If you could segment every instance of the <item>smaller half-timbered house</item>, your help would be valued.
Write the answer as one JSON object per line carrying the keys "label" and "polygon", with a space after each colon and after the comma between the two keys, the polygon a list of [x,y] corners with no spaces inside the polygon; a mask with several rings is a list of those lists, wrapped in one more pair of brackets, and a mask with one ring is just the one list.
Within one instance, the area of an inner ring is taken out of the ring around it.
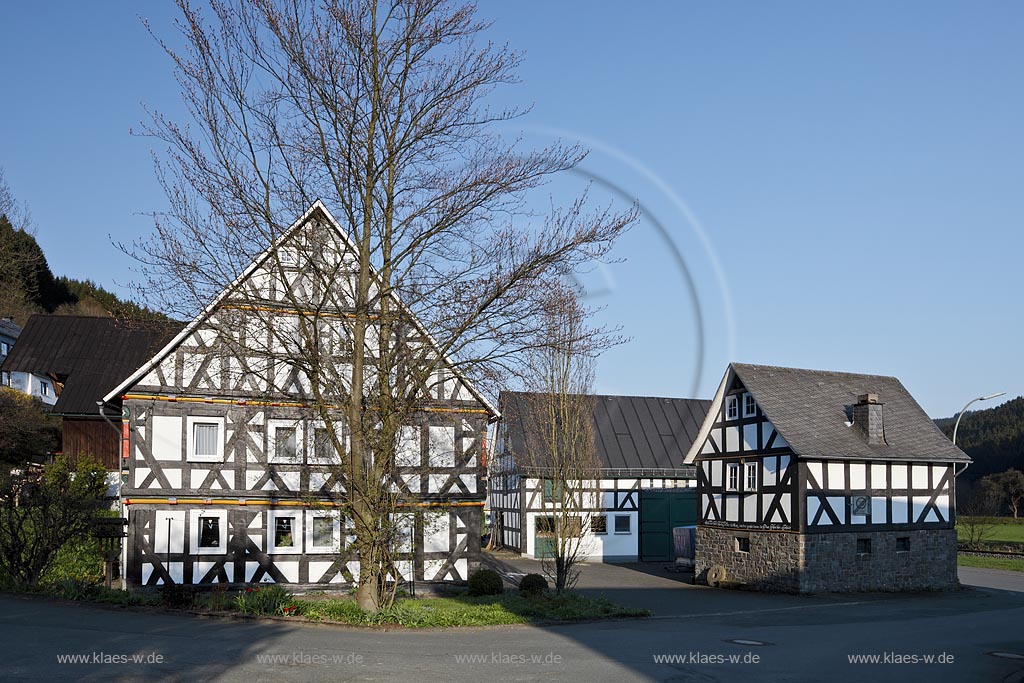
{"label": "smaller half-timbered house", "polygon": [[799,592],[941,589],[956,586],[955,478],[970,460],[942,434],[896,377],[795,369],[734,363],[729,366],[698,435],[685,458],[687,463],[697,465],[701,515],[696,537],[697,580],[738,582],[757,589]]}
{"label": "smaller half-timbered house", "polygon": [[[590,524],[580,524],[584,538],[581,555],[590,561],[623,562],[642,560],[675,560],[672,528],[696,523],[696,467],[682,465],[683,458],[699,429],[710,401],[693,399],[598,395],[593,397],[593,432],[601,480],[570,485],[570,489],[589,496],[594,505],[586,510]],[[537,560],[552,552],[552,541],[548,536],[557,502],[549,467],[544,464],[550,455],[532,452],[535,441],[527,436],[532,424],[531,413],[537,409],[536,393],[503,391],[498,399],[502,418],[497,428],[495,459],[489,479],[490,505],[497,545]]]}

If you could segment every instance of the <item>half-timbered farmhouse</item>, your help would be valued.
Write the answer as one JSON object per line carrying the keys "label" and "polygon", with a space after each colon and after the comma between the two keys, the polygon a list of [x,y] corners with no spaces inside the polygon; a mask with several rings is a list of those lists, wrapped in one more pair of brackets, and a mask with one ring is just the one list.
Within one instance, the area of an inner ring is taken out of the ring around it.
{"label": "half-timbered farmhouse", "polygon": [[[346,307],[295,309],[308,293],[322,287],[350,288],[342,274],[358,271],[353,244],[319,201],[175,337],[105,397],[108,401],[123,397],[127,435],[122,496],[128,520],[126,579],[128,587],[186,584],[273,582],[306,585],[349,584],[358,578],[358,557],[349,549],[351,522],[334,511],[345,494],[344,470],[338,465],[339,452],[320,415],[310,409],[310,379],[289,365],[286,354],[255,357],[255,348],[274,348],[293,341],[302,315],[306,325],[324,325],[321,341],[337,351],[337,363],[345,363]],[[399,525],[409,530],[393,556],[399,579],[425,581],[464,581],[479,561],[486,429],[498,414],[459,372],[445,361],[400,435],[393,481],[380,482],[398,492]],[[337,278],[325,283],[308,276],[306,259],[338,259]],[[430,349],[434,343],[410,312],[400,334],[406,342]],[[231,346],[222,344],[224,334],[237,334]]]}
{"label": "half-timbered farmhouse", "polygon": [[736,364],[728,368],[698,436],[685,459],[698,467],[700,519],[696,537],[697,580],[738,582],[754,588],[796,592],[935,589],[956,586],[955,477],[970,460],[944,436],[897,379],[891,377]]}
{"label": "half-timbered farmhouse", "polygon": [[[592,561],[623,562],[642,560],[675,560],[672,528],[696,523],[696,468],[681,463],[702,423],[710,402],[705,400],[601,395],[593,397],[593,430],[601,481],[570,485],[571,490],[590,494],[594,507],[587,510],[590,525],[581,525],[583,556]],[[551,531],[557,502],[546,454],[533,452],[537,440],[529,438],[528,432],[535,427],[531,415],[538,405],[533,393],[504,391],[500,394],[499,405],[502,415],[497,432],[494,466],[489,479],[491,513],[494,517],[498,545],[532,558],[541,558],[552,553]]]}

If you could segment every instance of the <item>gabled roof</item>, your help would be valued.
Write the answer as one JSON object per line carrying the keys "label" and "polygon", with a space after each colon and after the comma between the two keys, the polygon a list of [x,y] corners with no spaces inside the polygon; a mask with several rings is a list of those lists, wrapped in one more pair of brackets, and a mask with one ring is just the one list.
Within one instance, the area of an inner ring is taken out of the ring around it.
{"label": "gabled roof", "polygon": [[[172,352],[215,312],[222,302],[238,287],[243,283],[285,242],[316,216],[322,217],[350,250],[357,251],[356,246],[322,202],[318,200],[271,244],[203,310],[160,350],[106,395],[105,400],[110,400],[122,394],[130,387],[138,382]],[[489,412],[492,420],[500,416],[498,410],[487,400],[452,362],[447,355],[442,355],[442,360]],[[439,350],[437,343],[409,308],[391,291],[391,299],[406,314],[419,333],[423,335],[435,350]]]}
{"label": "gabled roof", "polygon": [[123,320],[109,317],[34,315],[28,321],[1,368],[9,372],[25,372],[53,376],[65,385],[52,409],[54,413],[69,415],[98,415],[97,402],[128,373],[135,369],[180,328],[180,323]]}
{"label": "gabled roof", "polygon": [[[676,398],[597,395],[593,397],[593,425],[597,454],[604,470],[671,470],[690,471],[683,464],[683,458],[697,434],[710,405],[710,400]],[[542,404],[542,393],[502,391],[498,399],[509,441],[509,447],[525,469],[543,466],[545,454],[528,453],[528,442],[535,442],[526,432],[537,427],[531,416]]]}
{"label": "gabled roof", "polygon": [[0,318],[0,335],[14,339],[18,338],[22,328],[20,327],[11,320],[6,318]]}
{"label": "gabled roof", "polygon": [[[712,413],[721,403],[725,388],[734,375],[753,396],[760,408],[798,456],[838,459],[970,462],[970,458],[943,434],[896,377],[731,363],[716,398]],[[861,395],[875,393],[881,403],[885,445],[869,445],[859,430],[851,427],[853,407]],[[703,437],[687,457],[691,463],[703,441]]]}

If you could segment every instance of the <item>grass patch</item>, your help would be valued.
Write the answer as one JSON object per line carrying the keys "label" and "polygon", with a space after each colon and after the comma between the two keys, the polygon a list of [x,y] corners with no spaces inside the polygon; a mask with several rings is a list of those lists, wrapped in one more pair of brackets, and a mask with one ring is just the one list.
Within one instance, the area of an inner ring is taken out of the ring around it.
{"label": "grass patch", "polygon": [[1013,571],[1024,572],[1024,559],[1015,558],[990,557],[959,554],[958,559],[958,565],[962,566]]}
{"label": "grass patch", "polygon": [[[985,541],[990,543],[994,542],[1013,543],[1017,543],[1024,544],[1024,520],[1017,520],[1002,518],[997,518],[985,535]],[[966,534],[962,524],[957,524],[958,538],[961,541],[966,541]]]}
{"label": "grass patch", "polygon": [[535,598],[524,598],[517,595],[444,597],[415,599],[398,599],[390,609],[374,614],[363,613],[351,599],[314,600],[296,600],[301,615],[314,620],[332,621],[361,626],[399,625],[410,628],[502,625],[650,616],[650,611],[620,606],[602,598],[593,598],[575,594],[546,595]]}

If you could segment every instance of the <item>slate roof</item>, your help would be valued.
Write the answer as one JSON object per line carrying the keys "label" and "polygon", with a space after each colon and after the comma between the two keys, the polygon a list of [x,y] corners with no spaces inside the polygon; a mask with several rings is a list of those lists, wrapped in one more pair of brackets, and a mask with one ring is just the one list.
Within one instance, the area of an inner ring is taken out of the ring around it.
{"label": "slate roof", "polygon": [[[681,476],[695,476],[695,468],[683,465],[683,459],[697,434],[711,404],[709,400],[674,398],[598,395],[594,397],[593,423],[597,453],[604,470],[675,470]],[[527,453],[527,430],[531,426],[530,413],[538,404],[533,393],[502,391],[499,397],[499,407],[509,440],[509,447],[521,460],[531,459],[534,466],[543,466],[543,455]]]}
{"label": "slate roof", "polygon": [[[731,367],[771,422],[799,456],[848,459],[970,462],[970,458],[943,434],[896,377],[732,363]],[[852,419],[852,406],[866,393],[876,393],[883,404],[883,426],[886,445],[870,446],[857,429],[846,426]]]}
{"label": "slate roof", "polygon": [[137,321],[126,321],[108,317],[35,315],[30,318],[1,367],[5,371],[52,375],[65,386],[51,412],[67,415],[98,415],[96,402],[144,363],[181,328],[181,323]]}

